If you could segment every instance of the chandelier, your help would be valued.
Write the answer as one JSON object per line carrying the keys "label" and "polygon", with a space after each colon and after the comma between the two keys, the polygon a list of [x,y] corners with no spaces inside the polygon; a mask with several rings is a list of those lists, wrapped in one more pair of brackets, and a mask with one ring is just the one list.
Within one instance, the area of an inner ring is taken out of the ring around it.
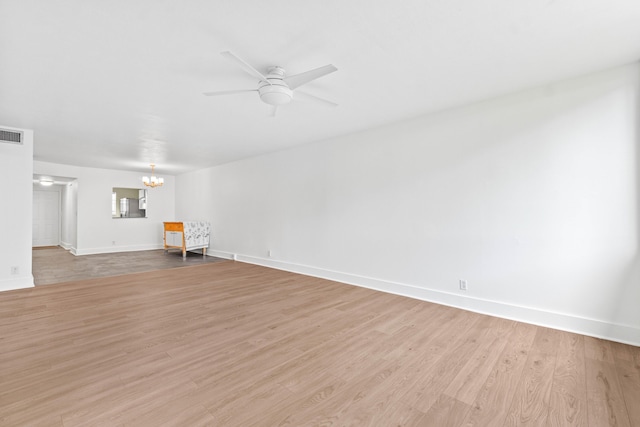
{"label": "chandelier", "polygon": [[145,176],[143,176],[142,180],[145,186],[152,187],[152,188],[162,186],[164,183],[164,179],[160,177],[155,177],[154,172],[155,164],[151,164],[151,177]]}

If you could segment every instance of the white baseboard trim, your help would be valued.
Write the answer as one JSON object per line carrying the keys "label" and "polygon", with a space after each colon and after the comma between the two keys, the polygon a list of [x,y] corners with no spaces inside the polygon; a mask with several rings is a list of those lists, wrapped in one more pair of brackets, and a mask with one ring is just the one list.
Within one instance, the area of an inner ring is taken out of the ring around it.
{"label": "white baseboard trim", "polygon": [[112,246],[97,248],[80,249],[74,248],[71,249],[71,253],[78,256],[87,255],[110,253],[125,252],[129,252],[151,250],[163,249],[163,244],[146,244],[142,245],[118,246]]}
{"label": "white baseboard trim", "polygon": [[234,259],[234,255],[226,252],[217,251],[209,249],[207,249],[206,255],[209,256],[215,257],[232,260]]}
{"label": "white baseboard trim", "polygon": [[28,275],[30,276],[25,276],[16,278],[6,279],[0,280],[0,292],[13,290],[20,289],[24,289],[34,287],[34,280],[32,275]]}
{"label": "white baseboard trim", "polygon": [[65,242],[60,242],[60,244],[59,244],[62,248],[66,250],[70,250],[72,247],[73,246],[69,243]]}
{"label": "white baseboard trim", "polygon": [[314,267],[270,259],[213,250],[207,253],[219,257],[330,280],[430,302],[462,309],[478,313],[565,331],[619,342],[636,346],[640,346],[640,328],[635,326],[613,323],[535,308],[515,305],[507,303],[455,294],[442,291],[418,287],[411,285]]}

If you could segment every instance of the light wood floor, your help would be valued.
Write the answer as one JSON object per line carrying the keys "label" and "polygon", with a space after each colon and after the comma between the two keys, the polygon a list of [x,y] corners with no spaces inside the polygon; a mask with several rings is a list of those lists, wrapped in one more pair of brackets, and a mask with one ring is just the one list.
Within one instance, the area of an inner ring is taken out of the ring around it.
{"label": "light wood floor", "polygon": [[230,261],[206,265],[66,283],[0,293],[0,425],[7,426],[353,426],[501,426],[524,425],[551,426],[640,426],[640,348],[505,320],[342,284]]}

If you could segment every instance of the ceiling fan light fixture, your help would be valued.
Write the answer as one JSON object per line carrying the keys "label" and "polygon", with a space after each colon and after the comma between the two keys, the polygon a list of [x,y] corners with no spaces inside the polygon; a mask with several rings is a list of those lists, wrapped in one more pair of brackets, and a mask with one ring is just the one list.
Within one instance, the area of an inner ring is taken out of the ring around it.
{"label": "ceiling fan light fixture", "polygon": [[286,104],[292,101],[293,95],[292,91],[288,87],[274,84],[272,85],[265,85],[259,88],[259,92],[261,100],[266,103],[270,105],[277,106]]}
{"label": "ceiling fan light fixture", "polygon": [[[293,100],[293,91],[297,88],[314,80],[338,70],[331,64],[304,72],[288,76],[284,68],[277,66],[268,67],[268,71],[265,75],[252,66],[246,61],[229,51],[221,52],[223,57],[237,64],[246,72],[253,77],[259,79],[258,88],[254,89],[229,90],[209,92],[204,92],[204,96],[214,96],[257,91],[261,101],[273,107],[277,107],[289,103]],[[325,105],[336,106],[337,104],[322,99],[314,96],[306,96],[307,99],[325,104]],[[275,108],[271,110],[275,113]]]}

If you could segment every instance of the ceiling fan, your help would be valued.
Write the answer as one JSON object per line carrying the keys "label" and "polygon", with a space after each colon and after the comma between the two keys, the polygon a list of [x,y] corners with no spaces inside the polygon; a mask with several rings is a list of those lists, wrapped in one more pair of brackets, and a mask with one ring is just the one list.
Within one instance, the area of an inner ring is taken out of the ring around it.
{"label": "ceiling fan", "polygon": [[296,98],[305,99],[309,101],[335,107],[335,103],[296,89],[303,85],[328,74],[337,71],[337,68],[331,64],[301,73],[293,75],[287,76],[285,70],[278,66],[269,67],[265,76],[244,60],[229,51],[220,53],[223,57],[236,63],[250,75],[259,79],[257,88],[253,89],[228,90],[224,91],[205,92],[204,96],[214,96],[225,95],[248,92],[257,92],[261,100],[272,107],[271,114],[275,115],[277,107],[291,102],[294,96],[294,89]]}

